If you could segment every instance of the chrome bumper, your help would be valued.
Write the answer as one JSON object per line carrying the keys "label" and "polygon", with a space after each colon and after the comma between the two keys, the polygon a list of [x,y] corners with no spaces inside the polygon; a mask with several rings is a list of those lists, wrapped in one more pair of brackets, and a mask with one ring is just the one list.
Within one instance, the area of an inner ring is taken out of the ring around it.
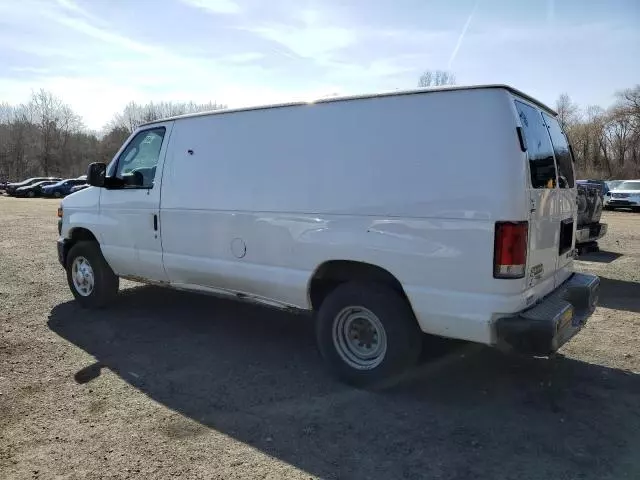
{"label": "chrome bumper", "polygon": [[497,337],[497,347],[503,350],[535,355],[547,355],[556,351],[576,334],[586,322],[595,309],[598,299],[600,282],[598,276],[579,273],[574,273],[566,282],[533,307],[513,316],[499,319],[495,325]]}
{"label": "chrome bumper", "polygon": [[576,244],[581,244],[596,241],[603,237],[607,232],[608,228],[607,224],[599,223],[594,223],[596,224],[587,225],[580,227],[576,230]]}

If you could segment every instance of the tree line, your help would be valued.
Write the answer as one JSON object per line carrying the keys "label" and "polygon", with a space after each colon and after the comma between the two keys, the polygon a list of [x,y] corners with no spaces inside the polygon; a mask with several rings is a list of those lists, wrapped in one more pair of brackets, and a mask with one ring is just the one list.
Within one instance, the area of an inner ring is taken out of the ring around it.
{"label": "tree line", "polygon": [[122,111],[115,114],[105,127],[103,134],[89,131],[84,125],[81,117],[59,98],[50,92],[40,90],[32,93],[28,102],[17,105],[0,102],[0,180],[19,180],[33,176],[56,176],[65,178],[74,177],[84,174],[89,163],[99,161],[108,163],[127,137],[141,124],[167,117],[189,113],[226,108],[219,103],[167,102],[140,104],[131,101]]}
{"label": "tree line", "polygon": [[572,101],[567,93],[560,95],[555,106],[559,120],[568,136],[573,150],[578,178],[628,179],[640,177],[640,85],[616,93],[615,102],[607,109],[597,106],[580,107]]}
{"label": "tree line", "polygon": [[[0,102],[0,179],[17,180],[33,176],[75,177],[85,173],[88,164],[96,161],[109,162],[124,141],[140,124],[166,117],[195,112],[226,108],[221,103],[164,102],[141,104],[131,102],[108,122],[102,135],[86,129],[81,118],[70,106],[50,92],[40,90],[32,93],[28,102],[17,105]],[[568,94],[561,94],[555,105],[560,121],[568,136],[573,149],[578,178],[640,178],[640,85],[616,93],[614,104],[605,109],[599,106],[589,106],[582,108],[572,101]],[[420,77],[418,86],[422,87],[455,84],[455,75],[445,71],[427,71]]]}

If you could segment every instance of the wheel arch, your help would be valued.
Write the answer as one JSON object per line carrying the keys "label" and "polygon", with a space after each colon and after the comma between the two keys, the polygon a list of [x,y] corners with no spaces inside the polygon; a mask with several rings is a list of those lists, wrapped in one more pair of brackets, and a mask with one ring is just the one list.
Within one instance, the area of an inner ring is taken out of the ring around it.
{"label": "wheel arch", "polygon": [[340,284],[352,281],[366,283],[376,283],[383,284],[391,288],[399,294],[411,305],[400,281],[390,272],[386,269],[377,265],[360,261],[334,259],[323,262],[316,268],[308,283],[307,293],[309,304],[314,311],[317,311],[328,294]]}
{"label": "wheel arch", "polygon": [[63,264],[66,264],[67,255],[71,248],[77,243],[81,241],[94,241],[99,245],[97,238],[88,228],[78,226],[73,228],[69,230],[68,237],[64,243],[63,254]]}

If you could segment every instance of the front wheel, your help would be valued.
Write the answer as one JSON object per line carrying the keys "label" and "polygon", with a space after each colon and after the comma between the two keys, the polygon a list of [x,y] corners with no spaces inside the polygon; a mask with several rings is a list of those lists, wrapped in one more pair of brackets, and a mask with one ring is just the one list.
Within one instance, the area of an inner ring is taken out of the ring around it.
{"label": "front wheel", "polygon": [[323,358],[332,372],[344,382],[357,386],[372,386],[390,379],[416,363],[420,353],[422,336],[414,315],[406,299],[392,289],[383,285],[375,284],[344,283],[335,288],[322,303],[317,317],[316,332],[318,347]]}
{"label": "front wheel", "polygon": [[54,197],[56,198],[60,198],[62,196],[60,192],[59,191],[55,191],[53,194]]}
{"label": "front wheel", "polygon": [[119,286],[119,279],[115,274],[104,258],[97,243],[90,241],[82,241],[75,244],[68,253],[66,262],[67,280],[72,293],[77,301],[85,308],[103,308],[112,302],[117,294]]}
{"label": "front wheel", "polygon": [[34,191],[29,191],[27,194],[28,198],[34,198],[35,196],[35,195]]}

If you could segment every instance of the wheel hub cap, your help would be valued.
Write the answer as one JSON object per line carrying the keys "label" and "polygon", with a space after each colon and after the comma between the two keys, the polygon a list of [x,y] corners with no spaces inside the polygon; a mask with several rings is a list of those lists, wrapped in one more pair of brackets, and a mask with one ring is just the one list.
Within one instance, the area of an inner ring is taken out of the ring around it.
{"label": "wheel hub cap", "polygon": [[365,307],[345,307],[335,318],[333,326],[333,338],[334,346],[340,356],[349,366],[361,370],[369,370],[378,366],[384,359],[387,348],[387,339],[385,329],[376,315]]}
{"label": "wheel hub cap", "polygon": [[93,291],[95,279],[93,270],[90,264],[86,258],[79,256],[74,259],[72,266],[71,276],[73,281],[74,287],[79,294],[83,296],[89,296]]}

